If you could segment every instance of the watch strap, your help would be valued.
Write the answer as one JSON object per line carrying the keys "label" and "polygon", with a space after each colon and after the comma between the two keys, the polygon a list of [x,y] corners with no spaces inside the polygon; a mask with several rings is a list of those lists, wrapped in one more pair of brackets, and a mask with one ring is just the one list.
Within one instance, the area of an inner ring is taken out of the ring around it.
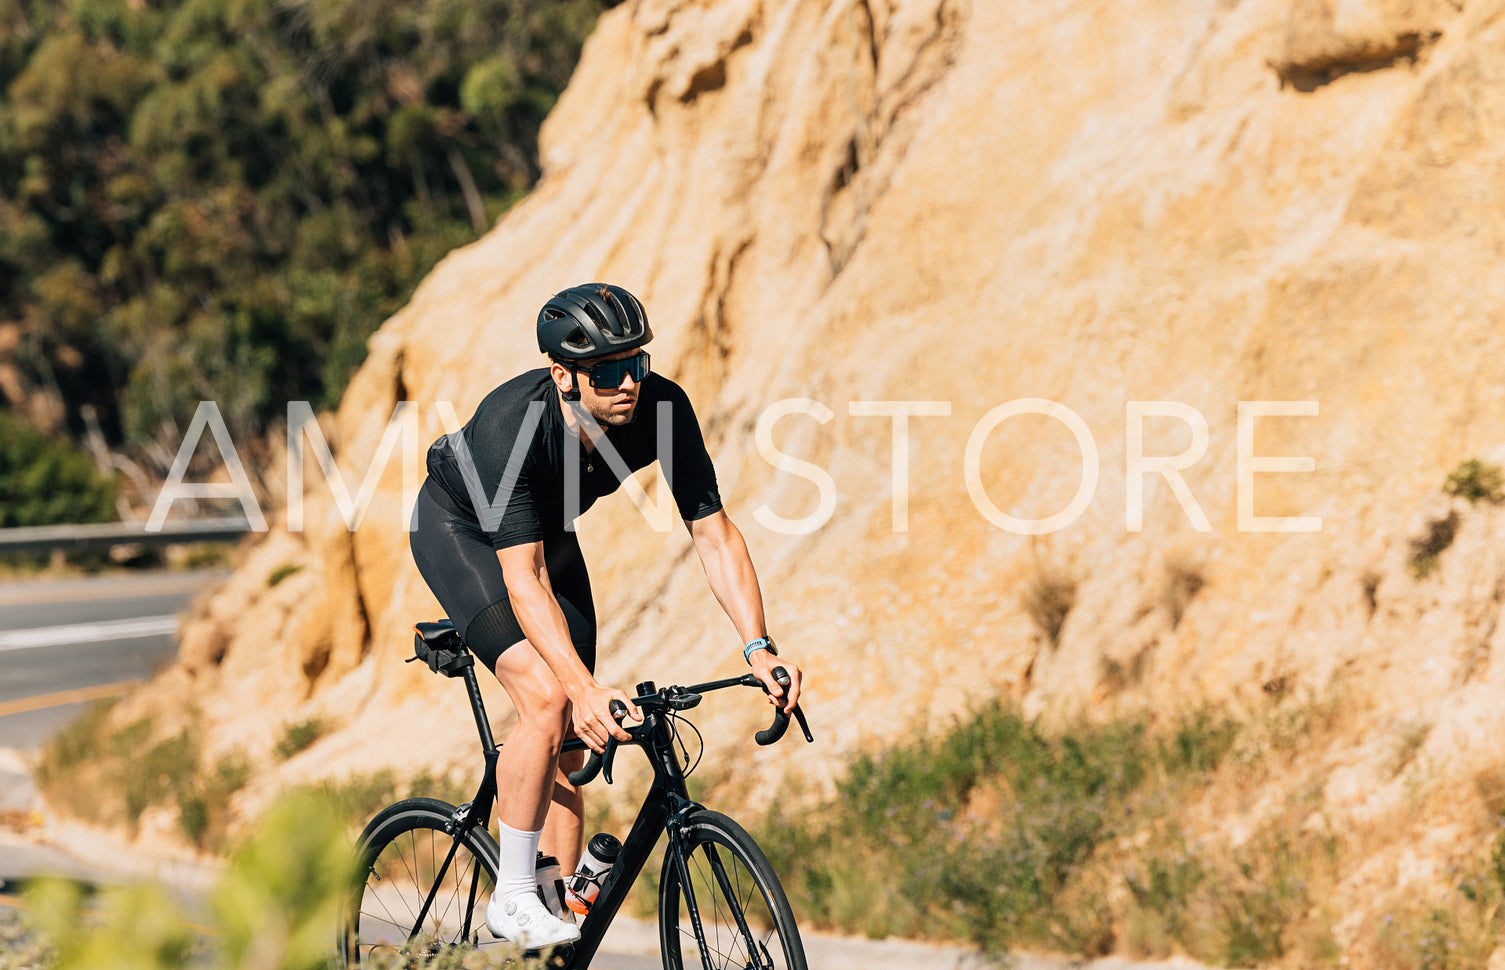
{"label": "watch strap", "polygon": [[752,653],[758,650],[766,650],[773,656],[777,656],[777,650],[774,643],[771,638],[764,636],[755,639],[747,643],[744,648],[744,657],[748,664],[751,664],[751,657]]}

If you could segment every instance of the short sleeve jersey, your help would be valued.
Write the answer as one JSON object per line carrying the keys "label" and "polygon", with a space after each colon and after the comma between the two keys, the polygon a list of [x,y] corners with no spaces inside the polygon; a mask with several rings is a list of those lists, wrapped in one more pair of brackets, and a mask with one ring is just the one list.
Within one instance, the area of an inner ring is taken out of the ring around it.
{"label": "short sleeve jersey", "polygon": [[627,476],[658,459],[682,518],[688,523],[722,509],[714,469],[689,399],[676,383],[656,373],[643,379],[633,422],[606,430],[592,454],[566,425],[557,392],[547,367],[512,378],[486,395],[465,427],[434,442],[426,457],[430,477],[458,511],[475,517],[496,550],[564,534],[573,516],[585,512],[598,498],[616,491]]}

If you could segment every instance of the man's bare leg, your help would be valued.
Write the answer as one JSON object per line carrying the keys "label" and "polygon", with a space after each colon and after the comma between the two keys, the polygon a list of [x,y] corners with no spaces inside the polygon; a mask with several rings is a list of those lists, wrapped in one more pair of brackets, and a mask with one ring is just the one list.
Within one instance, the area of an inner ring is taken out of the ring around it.
{"label": "man's bare leg", "polygon": [[577,926],[550,913],[536,893],[535,858],[551,797],[569,704],[561,684],[530,642],[522,640],[503,651],[496,665],[496,674],[518,712],[518,721],[501,748],[496,768],[497,792],[497,880],[486,911],[486,925],[495,933],[531,949],[579,939]]}
{"label": "man's bare leg", "polygon": [[552,797],[539,847],[545,854],[555,856],[559,861],[562,873],[567,877],[575,871],[581,853],[584,824],[584,801],[582,792],[570,784],[566,776],[568,772],[577,770],[584,764],[586,752],[570,752],[560,756],[558,768],[552,789]]}
{"label": "man's bare leg", "polygon": [[[518,721],[501,747],[496,768],[497,792],[497,816],[500,823],[517,832],[537,832],[543,828],[553,792],[559,749],[567,723],[568,701],[561,685],[533,646],[525,639],[504,650],[497,662],[496,675],[518,711]],[[498,876],[498,887],[504,894],[533,887],[532,858],[527,864],[526,883],[522,871],[522,862],[515,860]]]}

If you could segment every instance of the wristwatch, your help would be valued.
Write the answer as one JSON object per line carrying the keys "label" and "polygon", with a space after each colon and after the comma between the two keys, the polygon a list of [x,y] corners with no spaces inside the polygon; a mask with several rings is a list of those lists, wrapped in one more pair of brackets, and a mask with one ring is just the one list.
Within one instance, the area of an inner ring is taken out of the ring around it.
{"label": "wristwatch", "polygon": [[759,650],[766,650],[772,655],[776,657],[778,654],[773,640],[767,636],[763,636],[753,640],[746,644],[744,648],[744,657],[750,667],[752,653]]}

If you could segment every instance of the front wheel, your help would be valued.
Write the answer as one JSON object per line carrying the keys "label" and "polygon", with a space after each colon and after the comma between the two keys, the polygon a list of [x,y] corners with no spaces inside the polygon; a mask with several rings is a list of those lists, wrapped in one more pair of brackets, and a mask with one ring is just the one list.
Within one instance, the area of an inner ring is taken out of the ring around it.
{"label": "front wheel", "polygon": [[[738,822],[718,813],[702,810],[693,813],[682,830],[681,845],[690,882],[686,892],[672,846],[666,851],[659,898],[661,946],[665,970],[683,970],[687,967],[714,970],[807,970],[801,938],[785,893],[764,854]],[[695,927],[697,913],[700,932]]]}
{"label": "front wheel", "polygon": [[413,938],[422,937],[435,949],[509,946],[488,931],[483,916],[496,880],[497,847],[485,830],[472,827],[458,844],[445,828],[456,810],[451,804],[431,798],[410,798],[387,807],[374,818],[357,841],[358,881],[341,907],[338,941],[339,961],[343,968],[369,967],[382,954],[395,954]]}

